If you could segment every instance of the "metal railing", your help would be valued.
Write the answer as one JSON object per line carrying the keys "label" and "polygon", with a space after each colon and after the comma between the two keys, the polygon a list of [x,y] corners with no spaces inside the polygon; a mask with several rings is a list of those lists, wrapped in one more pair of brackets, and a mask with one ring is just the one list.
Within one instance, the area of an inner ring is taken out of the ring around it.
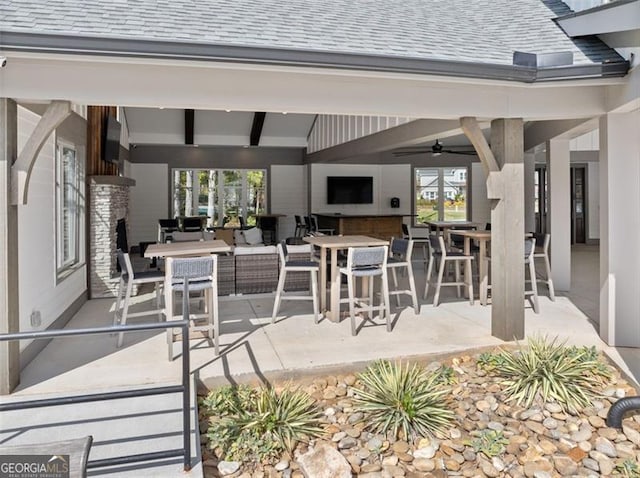
{"label": "metal railing", "polygon": [[0,342],[7,342],[31,339],[46,339],[76,336],[107,334],[114,334],[125,332],[180,328],[182,335],[182,375],[181,384],[122,391],[68,396],[35,400],[21,401],[0,404],[0,412],[100,401],[165,394],[182,393],[183,435],[183,448],[94,460],[87,463],[87,468],[97,468],[146,461],[183,456],[184,471],[189,471],[191,467],[191,445],[190,436],[191,420],[190,385],[189,381],[190,369],[189,336],[189,324],[188,281],[185,281],[183,300],[183,320],[159,323],[104,327],[26,332],[6,334],[0,334]]}

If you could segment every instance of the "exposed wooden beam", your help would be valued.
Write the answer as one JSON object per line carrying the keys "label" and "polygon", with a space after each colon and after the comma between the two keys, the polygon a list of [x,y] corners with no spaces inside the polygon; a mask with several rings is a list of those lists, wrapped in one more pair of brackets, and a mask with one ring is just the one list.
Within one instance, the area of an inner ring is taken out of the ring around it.
{"label": "exposed wooden beam", "polygon": [[28,196],[29,183],[33,167],[41,149],[46,141],[54,130],[71,114],[71,103],[68,101],[54,101],[49,104],[47,109],[40,119],[35,128],[27,140],[16,161],[11,168],[12,177],[11,184],[11,196],[13,205],[21,204],[26,205]]}
{"label": "exposed wooden beam", "polygon": [[598,118],[581,118],[577,119],[537,121],[527,126],[524,133],[524,150],[528,151],[536,146],[543,144],[550,140],[562,137],[563,138],[572,139],[587,133],[598,128]]}
{"label": "exposed wooden beam", "polygon": [[457,135],[461,133],[460,124],[454,120],[419,119],[344,143],[309,154],[306,158],[306,162],[330,162],[372,154],[415,145],[434,140]]}
{"label": "exposed wooden beam", "polygon": [[258,146],[259,144],[262,131],[266,115],[266,112],[255,112],[254,114],[252,126],[250,134],[250,146]]}
{"label": "exposed wooden beam", "polygon": [[185,109],[185,123],[184,121],[185,129],[185,145],[194,145],[194,118],[195,114],[193,109]]}

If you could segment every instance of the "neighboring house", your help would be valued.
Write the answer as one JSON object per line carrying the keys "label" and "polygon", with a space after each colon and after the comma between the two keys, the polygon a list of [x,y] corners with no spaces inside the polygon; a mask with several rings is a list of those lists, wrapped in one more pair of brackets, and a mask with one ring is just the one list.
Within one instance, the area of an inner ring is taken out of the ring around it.
{"label": "neighboring house", "polygon": [[[507,215],[523,208],[525,152],[546,144],[550,178],[551,197],[552,260],[558,288],[570,288],[567,175],[570,139],[600,126],[602,281],[601,335],[610,344],[640,346],[636,264],[640,263],[640,251],[617,246],[640,241],[640,229],[629,235],[626,217],[640,217],[640,206],[627,197],[640,194],[637,128],[640,105],[640,74],[629,53],[606,45],[597,30],[566,33],[560,26],[573,14],[561,0],[497,0],[486,2],[462,0],[350,1],[253,0],[221,1],[3,0],[0,4],[0,54],[7,62],[0,70],[0,131],[7,135],[0,142],[0,246],[0,331],[30,331],[63,326],[92,292],[92,281],[108,282],[111,245],[95,240],[110,236],[111,224],[102,233],[88,232],[84,225],[128,215],[135,241],[155,237],[156,219],[173,214],[172,179],[176,170],[204,171],[265,172],[267,211],[289,215],[328,211],[346,214],[413,214],[416,167],[462,168],[472,184],[472,214],[482,222],[499,213],[503,224],[522,220]],[[470,157],[395,156],[393,151],[463,135],[460,118],[479,118],[479,126],[500,136],[490,145],[508,166]],[[326,202],[326,176],[372,176],[374,203],[336,208]],[[104,117],[118,114],[122,127],[119,164],[105,163],[100,152]],[[0,392],[9,389],[20,363],[19,350],[0,348]],[[511,302],[518,314],[492,309],[505,327],[495,334],[510,339],[523,333],[523,309]],[[640,6],[640,0],[624,0],[579,14],[578,19]],[[59,235],[65,211],[74,213],[75,234]],[[516,268],[524,266],[516,248],[505,252]],[[610,26],[634,19],[631,15],[618,15]],[[120,195],[98,203],[102,190]],[[76,158],[77,168],[65,169],[65,158]],[[390,197],[400,197],[400,209],[389,207]],[[497,200],[509,203],[509,208],[493,208]],[[446,180],[455,189],[463,177]],[[23,360],[37,351],[34,347],[23,352]],[[73,237],[73,255],[64,245]],[[60,183],[76,194],[60,193]]]}

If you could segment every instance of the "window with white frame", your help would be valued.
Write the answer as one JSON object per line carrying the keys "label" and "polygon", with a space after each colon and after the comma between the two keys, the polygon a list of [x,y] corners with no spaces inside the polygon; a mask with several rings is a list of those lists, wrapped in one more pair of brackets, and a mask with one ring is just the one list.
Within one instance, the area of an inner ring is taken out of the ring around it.
{"label": "window with white frame", "polygon": [[465,221],[468,217],[467,186],[468,167],[435,167],[433,168],[414,168],[414,177],[415,193],[414,197],[415,225],[419,225],[427,221]]}
{"label": "window with white frame", "polygon": [[56,143],[56,265],[59,276],[80,262],[80,225],[81,203],[82,197],[80,191],[81,174],[77,150],[74,146],[59,139]]}
{"label": "window with white frame", "polygon": [[173,169],[173,177],[172,200],[174,217],[183,216],[207,216],[207,227],[240,226],[239,217],[243,218],[246,224],[251,226],[256,224],[256,215],[265,213],[267,209],[266,200],[266,181],[267,177],[266,170],[224,169]]}

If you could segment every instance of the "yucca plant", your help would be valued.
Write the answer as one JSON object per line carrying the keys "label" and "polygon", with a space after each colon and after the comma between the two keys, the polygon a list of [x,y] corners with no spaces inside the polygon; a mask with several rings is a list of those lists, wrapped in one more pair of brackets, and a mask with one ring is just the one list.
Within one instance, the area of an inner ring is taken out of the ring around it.
{"label": "yucca plant", "polygon": [[320,435],[322,431],[320,424],[321,413],[311,396],[300,390],[287,387],[278,393],[271,386],[258,389],[251,389],[247,387],[224,387],[209,395],[203,402],[211,414],[208,435],[211,447],[223,450],[225,459],[245,461],[249,460],[266,461],[276,459],[284,452],[291,452],[297,442]]}
{"label": "yucca plant", "polygon": [[617,464],[615,468],[617,475],[623,478],[640,478],[640,465],[632,459],[628,458],[623,461]]}
{"label": "yucca plant", "polygon": [[578,348],[565,347],[564,342],[558,343],[557,337],[551,340],[545,337],[533,337],[528,340],[528,347],[516,352],[501,352],[501,360],[497,362],[494,372],[504,379],[503,383],[507,388],[503,391],[508,395],[508,399],[526,407],[530,407],[538,396],[544,401],[554,401],[570,411],[575,412],[589,405],[592,398],[597,397],[597,391],[611,375],[610,370],[600,362],[598,356],[586,347]]}
{"label": "yucca plant", "polygon": [[359,377],[363,387],[355,390],[355,408],[364,413],[368,427],[375,432],[384,433],[391,432],[395,437],[399,437],[401,432],[403,438],[431,435],[441,435],[453,418],[453,412],[448,410],[444,397],[448,390],[437,385],[439,373],[428,373],[416,365],[404,365],[383,360],[372,363]]}

